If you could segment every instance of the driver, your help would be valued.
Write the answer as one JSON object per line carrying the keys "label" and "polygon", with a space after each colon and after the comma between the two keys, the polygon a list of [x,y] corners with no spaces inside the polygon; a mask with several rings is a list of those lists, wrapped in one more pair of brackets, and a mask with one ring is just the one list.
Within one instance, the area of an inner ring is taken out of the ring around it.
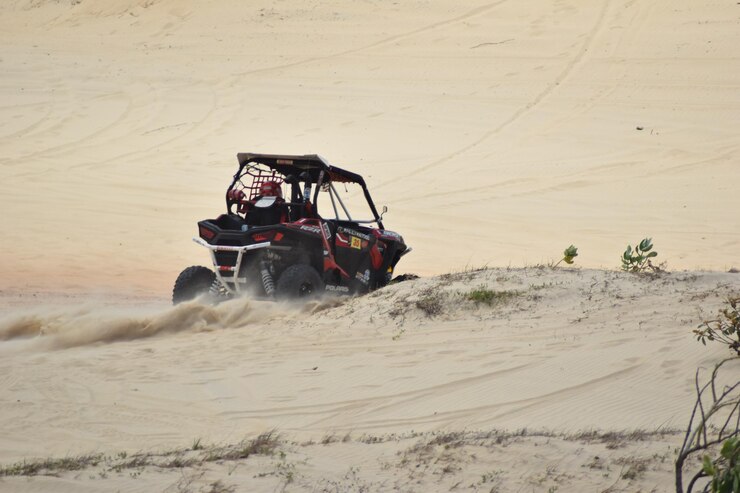
{"label": "driver", "polygon": [[263,197],[276,197],[282,201],[283,199],[283,195],[282,190],[278,182],[274,181],[266,181],[260,185],[259,189],[260,193],[256,198],[256,201]]}
{"label": "driver", "polygon": [[253,226],[264,226],[286,222],[288,218],[288,208],[283,198],[283,194],[280,185],[277,181],[267,181],[260,184],[259,190],[259,194],[254,200],[249,202],[248,208],[245,219],[247,224]]}

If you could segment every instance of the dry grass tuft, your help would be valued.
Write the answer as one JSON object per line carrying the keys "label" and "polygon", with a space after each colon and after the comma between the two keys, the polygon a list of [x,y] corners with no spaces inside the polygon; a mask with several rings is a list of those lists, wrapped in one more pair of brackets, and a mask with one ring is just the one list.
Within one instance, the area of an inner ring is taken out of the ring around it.
{"label": "dry grass tuft", "polygon": [[26,461],[26,460],[0,468],[0,477],[13,476],[58,475],[64,472],[80,470],[101,465],[105,466],[101,475],[111,471],[120,473],[125,470],[140,469],[149,466],[183,469],[202,465],[209,462],[238,460],[245,459],[252,455],[273,455],[280,445],[279,437],[273,430],[262,434],[251,440],[245,440],[234,445],[220,447],[214,446],[206,447],[197,439],[197,447],[158,453],[141,453],[129,456],[124,451],[116,455],[91,454],[57,459],[51,458]]}
{"label": "dry grass tuft", "polygon": [[246,440],[241,442],[234,446],[215,447],[207,451],[205,458],[205,462],[210,462],[224,460],[236,460],[245,459],[252,455],[272,455],[279,446],[278,435],[273,431],[269,431],[261,434],[252,440]]}
{"label": "dry grass tuft", "polygon": [[509,300],[517,297],[521,295],[519,291],[507,290],[497,291],[489,289],[484,286],[481,286],[464,294],[465,299],[475,302],[477,304],[481,303],[490,306],[497,304],[503,303]]}
{"label": "dry grass tuft", "polygon": [[33,476],[41,474],[44,475],[54,475],[61,472],[81,470],[91,466],[97,466],[104,458],[103,454],[88,454],[72,457],[66,457],[57,459],[51,458],[28,461],[24,460],[20,462],[4,467],[0,467],[0,477],[7,476]]}
{"label": "dry grass tuft", "polygon": [[433,317],[441,314],[443,310],[443,305],[440,296],[426,296],[416,301],[415,306],[425,314],[429,317]]}

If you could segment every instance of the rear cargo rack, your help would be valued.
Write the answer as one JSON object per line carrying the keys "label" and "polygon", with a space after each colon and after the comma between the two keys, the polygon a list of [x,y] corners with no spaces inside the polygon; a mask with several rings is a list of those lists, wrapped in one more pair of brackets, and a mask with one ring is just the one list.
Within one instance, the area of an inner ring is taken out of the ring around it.
{"label": "rear cargo rack", "polygon": [[[244,253],[248,251],[272,247],[270,242],[264,242],[243,246],[212,245],[199,238],[193,238],[194,242],[208,249],[209,249],[216,276],[221,285],[231,294],[242,294],[242,290],[239,284],[245,284],[249,282],[246,278],[239,278],[238,275]],[[222,266],[217,263],[216,254],[217,251],[233,252],[237,252],[237,258],[234,266]],[[231,275],[224,275],[223,272],[231,272]],[[233,283],[233,288],[228,284]]]}

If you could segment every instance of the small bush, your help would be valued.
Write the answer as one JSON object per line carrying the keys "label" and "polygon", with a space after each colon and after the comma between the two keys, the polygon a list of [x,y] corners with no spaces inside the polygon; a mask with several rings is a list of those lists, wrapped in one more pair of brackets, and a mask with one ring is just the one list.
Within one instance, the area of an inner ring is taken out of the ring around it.
{"label": "small bush", "polygon": [[623,254],[621,259],[622,265],[622,269],[629,272],[643,272],[649,269],[657,273],[660,269],[652,264],[650,259],[655,257],[659,254],[652,250],[653,246],[651,238],[645,238],[633,249],[629,244]]}
{"label": "small bush", "polygon": [[[723,493],[735,493],[740,491],[740,380],[733,384],[720,387],[718,383],[718,373],[723,365],[729,362],[736,362],[739,358],[733,357],[722,361],[716,364],[708,381],[701,386],[699,379],[699,369],[696,374],[695,383],[697,397],[684,438],[683,444],[678,453],[675,465],[676,493],[692,493],[696,485],[702,492]],[[684,491],[684,464],[696,463],[694,457],[702,455],[702,467],[690,479],[687,487]],[[719,457],[713,460],[709,453],[713,453],[718,446],[720,450]],[[705,484],[699,484],[709,479]]]}
{"label": "small bush", "polygon": [[740,357],[740,297],[728,298],[729,308],[721,309],[719,318],[709,321],[705,321],[694,330],[697,340],[706,345],[706,341],[716,341],[727,345],[731,350],[736,352]]}
{"label": "small bush", "polygon": [[553,265],[552,264],[552,268],[557,267],[561,262],[565,262],[568,264],[574,264],[574,258],[578,256],[577,246],[571,245],[565,249],[563,253],[563,258]]}
{"label": "small bush", "polygon": [[712,460],[708,455],[703,455],[703,472],[708,476],[712,478],[711,483],[711,491],[721,493],[732,493],[740,491],[740,438],[736,436],[726,440],[721,447],[720,458],[716,460]]}

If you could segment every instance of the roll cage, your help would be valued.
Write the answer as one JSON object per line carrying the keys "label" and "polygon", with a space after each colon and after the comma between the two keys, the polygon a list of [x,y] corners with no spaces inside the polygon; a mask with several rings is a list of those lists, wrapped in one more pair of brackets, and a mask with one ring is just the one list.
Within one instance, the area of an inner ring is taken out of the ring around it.
{"label": "roll cage", "polygon": [[[227,208],[231,213],[233,205],[238,203],[234,191],[241,192],[246,199],[253,200],[259,195],[260,186],[265,182],[273,181],[290,186],[289,195],[286,199],[286,203],[290,208],[294,219],[301,215],[300,211],[310,202],[314,214],[318,215],[318,200],[320,191],[328,192],[333,211],[338,220],[340,208],[351,222],[360,223],[376,223],[380,229],[384,229],[381,215],[379,215],[362,176],[329,164],[320,155],[282,155],[247,153],[238,153],[237,157],[239,164],[239,168],[227,190],[226,196]],[[334,183],[351,183],[361,187],[365,199],[373,216],[372,220],[358,220],[353,218],[334,187]],[[305,186],[300,187],[301,181]]]}

